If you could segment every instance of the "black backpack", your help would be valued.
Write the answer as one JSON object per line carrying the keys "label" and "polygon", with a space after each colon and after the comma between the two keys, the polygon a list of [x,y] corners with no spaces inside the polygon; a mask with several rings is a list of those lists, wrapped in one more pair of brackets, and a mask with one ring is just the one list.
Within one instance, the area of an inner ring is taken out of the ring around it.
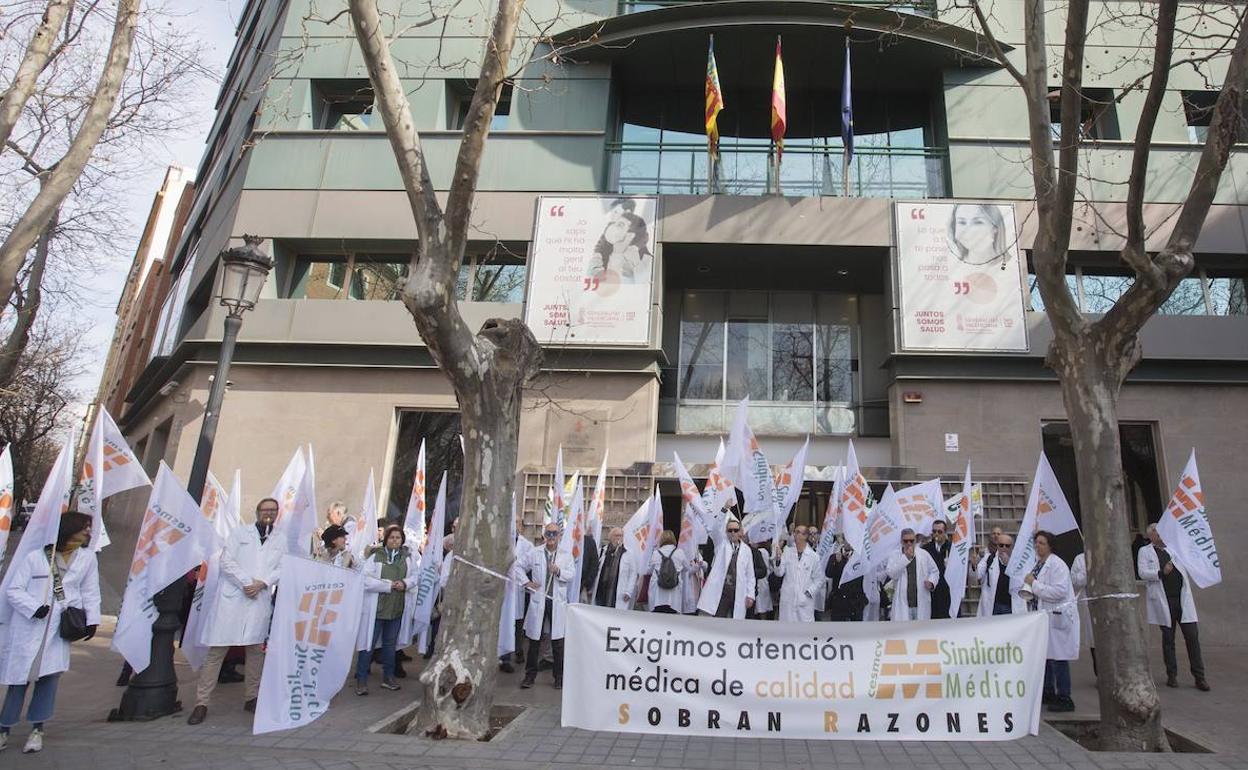
{"label": "black backpack", "polygon": [[675,551],[674,550],[669,554],[665,554],[660,550],[661,563],[658,575],[658,587],[666,590],[672,590],[678,587],[679,583],[679,576],[672,557]]}

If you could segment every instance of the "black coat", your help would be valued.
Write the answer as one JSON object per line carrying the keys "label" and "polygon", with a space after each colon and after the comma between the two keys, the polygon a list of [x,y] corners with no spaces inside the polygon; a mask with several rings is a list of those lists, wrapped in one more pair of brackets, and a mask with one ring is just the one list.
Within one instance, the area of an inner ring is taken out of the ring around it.
{"label": "black coat", "polygon": [[826,591],[825,610],[829,621],[861,621],[867,602],[867,598],[864,591],[862,577],[851,580],[841,585],[840,580],[848,561],[828,558],[825,574],[829,580]]}

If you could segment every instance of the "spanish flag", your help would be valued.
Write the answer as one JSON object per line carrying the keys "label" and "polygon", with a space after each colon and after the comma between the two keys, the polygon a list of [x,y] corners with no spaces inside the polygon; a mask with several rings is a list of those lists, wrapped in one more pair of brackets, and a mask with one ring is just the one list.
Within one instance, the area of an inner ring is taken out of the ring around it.
{"label": "spanish flag", "polygon": [[778,165],[783,149],[783,140],[786,128],[786,113],[785,86],[780,37],[777,37],[775,66],[773,81],[773,90],[771,100],[771,136],[776,145],[777,159]]}
{"label": "spanish flag", "polygon": [[713,35],[710,35],[705,90],[705,123],[708,140],[708,152],[712,163],[716,160],[718,152],[719,136],[717,124],[717,115],[724,107],[724,101],[720,87],[716,63],[713,48]]}

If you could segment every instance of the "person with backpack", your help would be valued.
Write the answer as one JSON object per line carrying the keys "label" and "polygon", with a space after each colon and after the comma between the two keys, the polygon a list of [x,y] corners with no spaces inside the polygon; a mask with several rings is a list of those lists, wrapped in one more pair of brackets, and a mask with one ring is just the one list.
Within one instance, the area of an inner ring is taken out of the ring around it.
{"label": "person with backpack", "polygon": [[649,601],[650,611],[672,614],[680,614],[683,610],[683,581],[688,565],[687,556],[678,549],[676,535],[670,530],[665,530],[660,534],[659,545],[651,555],[649,572],[651,576]]}

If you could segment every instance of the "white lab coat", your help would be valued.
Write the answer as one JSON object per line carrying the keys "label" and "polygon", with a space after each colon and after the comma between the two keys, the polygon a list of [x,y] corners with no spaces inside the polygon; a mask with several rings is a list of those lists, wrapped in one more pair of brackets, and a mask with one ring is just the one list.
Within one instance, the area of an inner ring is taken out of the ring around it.
{"label": "white lab coat", "polygon": [[513,560],[509,572],[512,582],[514,596],[512,605],[513,609],[513,620],[520,620],[524,618],[526,609],[524,597],[526,592],[525,585],[529,579],[526,571],[528,567],[530,552],[534,549],[534,545],[528,540],[522,536],[517,536],[513,551]]}
{"label": "white lab coat", "polygon": [[765,557],[763,561],[766,569],[766,574],[757,580],[754,611],[759,614],[770,613],[776,608],[772,596],[769,578],[774,572],[774,563],[769,551],[761,547],[757,550],[762,550]]}
{"label": "white lab coat", "polygon": [[1032,592],[1038,601],[1040,609],[1046,612],[1049,623],[1049,641],[1047,658],[1053,660],[1077,660],[1080,652],[1080,632],[1069,568],[1060,557],[1052,554],[1045,560],[1033,583],[1025,587]]}
{"label": "white lab coat", "polygon": [[[418,586],[422,554],[414,548],[405,546],[408,550],[406,575],[404,579],[405,587],[403,618],[400,624],[400,631],[396,643],[396,649],[402,649],[410,646],[417,637],[423,635],[427,629],[415,627],[415,614],[418,591],[412,590]],[[422,641],[422,650],[425,645]]]}
{"label": "white lab coat", "polygon": [[779,564],[774,567],[774,574],[783,578],[779,601],[779,620],[785,622],[810,622],[814,620],[815,602],[815,595],[824,579],[819,567],[819,558],[814,549],[809,546],[799,553],[795,545],[789,545],[784,551]]}
{"label": "white lab coat", "polygon": [[[37,678],[66,671],[70,663],[70,644],[59,635],[61,613],[67,605],[84,608],[88,625],[98,625],[100,621],[100,594],[97,557],[89,548],[78,548],[61,579],[65,600],[56,602],[53,595],[51,574],[47,557],[42,549],[30,552],[25,559],[10,566],[14,573],[5,599],[10,603],[12,610],[9,621],[0,627],[0,684],[11,685],[25,684]],[[44,604],[51,605],[51,610],[45,619],[33,619],[33,614]],[[32,676],[31,668],[43,647],[38,673]]]}
{"label": "white lab coat", "polygon": [[[221,555],[220,576],[218,591],[207,616],[201,635],[200,643],[206,646],[245,646],[263,643],[268,637],[272,608],[272,592],[278,580],[281,558],[284,554],[286,538],[280,533],[267,537],[265,543],[261,543],[258,530],[252,525],[244,525],[235,528],[228,536]],[[243,588],[256,580],[263,582],[269,587],[250,599],[244,593]]]}
{"label": "white lab coat", "polygon": [[701,560],[700,556],[696,556],[689,563],[682,581],[683,606],[682,613],[695,613],[700,595],[705,565]]}
{"label": "white lab coat", "polygon": [[[1171,614],[1161,578],[1160,563],[1159,557],[1153,545],[1149,544],[1140,549],[1137,558],[1137,566],[1139,574],[1146,584],[1146,606],[1148,623],[1153,625],[1168,626],[1172,624]],[[1175,568],[1183,578],[1181,597],[1182,616],[1181,623],[1197,623],[1197,614],[1191,589],[1192,581],[1186,572],[1172,559]]]}
{"label": "white lab coat", "polygon": [[885,576],[884,571],[887,564],[878,565],[874,570],[867,568],[867,574],[864,579],[864,593],[868,600],[863,611],[863,620],[867,622],[877,622],[885,619],[881,617],[882,613],[882,604],[880,592],[880,585]]}
{"label": "white lab coat", "polygon": [[[655,549],[651,556],[649,567],[650,580],[649,587],[649,607],[651,611],[660,606],[667,606],[679,613],[683,613],[683,586],[688,577],[686,573],[688,566],[688,557],[674,545],[665,545]],[[674,589],[662,589],[658,583],[660,570],[662,565],[663,555],[669,555],[677,572],[678,583]]]}
{"label": "white lab coat", "polygon": [[[722,532],[715,545],[716,551],[707,579],[703,587],[698,606],[699,611],[714,615],[718,607],[723,591],[728,565],[732,559],[732,548],[726,536]],[[748,544],[740,543],[736,566],[735,597],[732,617],[736,619],[745,619],[746,607],[746,599],[754,599],[756,595],[757,581],[754,576],[752,549]]]}
{"label": "white lab coat", "polygon": [[[524,625],[525,636],[531,640],[541,640],[545,616],[546,598],[543,592],[545,587],[547,575],[545,549],[536,547],[530,552],[526,571],[531,575],[531,580],[539,586],[537,592],[531,594]],[[559,574],[555,576],[551,584],[550,593],[552,598],[551,639],[563,639],[566,631],[566,602],[568,583],[574,576],[575,564],[571,553],[557,552],[553,561],[559,569]]]}
{"label": "white lab coat", "polygon": [[370,556],[361,563],[360,570],[364,579],[364,592],[361,613],[361,621],[357,635],[357,651],[373,649],[375,641],[380,647],[380,640],[374,638],[376,616],[379,594],[392,592],[391,582],[380,579],[382,565]]}
{"label": "white lab coat", "polygon": [[[909,621],[907,597],[908,583],[908,566],[910,561],[901,551],[890,555],[886,565],[886,573],[889,579],[893,581],[895,588],[892,600],[891,620],[896,622]],[[917,620],[927,620],[931,618],[931,591],[923,584],[928,581],[934,586],[940,579],[939,569],[928,552],[921,548],[915,547],[916,578],[919,583],[917,593]]]}
{"label": "white lab coat", "polygon": [[1090,647],[1095,647],[1088,602],[1084,601],[1087,595],[1088,577],[1085,555],[1082,551],[1075,557],[1070,566],[1070,573],[1072,586],[1077,604],[1077,608],[1081,629],[1081,636],[1086,636],[1089,642]]}
{"label": "white lab coat", "polygon": [[[1000,572],[1000,564],[999,557],[989,553],[981,558],[974,574],[974,578],[980,589],[978,617],[992,617],[995,599]],[[1021,598],[1016,591],[1009,591],[1012,614],[1021,614],[1027,612],[1026,601]]]}

